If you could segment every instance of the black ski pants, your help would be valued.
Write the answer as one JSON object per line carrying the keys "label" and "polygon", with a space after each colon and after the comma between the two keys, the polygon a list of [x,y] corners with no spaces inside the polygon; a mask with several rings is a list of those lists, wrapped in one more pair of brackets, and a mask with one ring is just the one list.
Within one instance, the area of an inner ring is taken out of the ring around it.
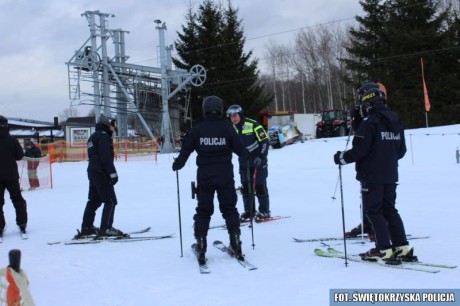
{"label": "black ski pants", "polygon": [[27,225],[28,220],[27,209],[27,205],[25,200],[22,196],[18,178],[13,180],[1,180],[0,183],[0,233],[4,230],[5,226],[5,221],[3,209],[5,202],[4,198],[6,189],[10,195],[10,198],[12,202],[16,212],[16,223],[18,226]]}
{"label": "black ski pants", "polygon": [[[256,168],[252,167],[249,168],[249,175],[247,167],[240,167],[240,176],[242,187],[242,194],[243,198],[244,208],[246,212],[250,212],[251,204],[254,204],[253,207],[255,210],[255,203],[251,203],[251,193],[255,193],[257,197],[259,205],[259,212],[268,213],[270,210],[269,195],[267,185],[268,169],[267,165],[262,165]],[[249,187],[252,191],[250,193]],[[253,190],[255,184],[255,190]],[[256,174],[254,178],[254,173]]]}
{"label": "black ski pants", "polygon": [[395,206],[396,196],[396,190],[397,184],[375,184],[362,182],[362,195],[364,212],[369,219],[370,222],[375,233],[376,245],[376,249],[383,250],[390,248],[408,244],[404,227],[403,222]]}
{"label": "black ski pants", "polygon": [[89,186],[88,199],[83,216],[82,229],[93,227],[97,209],[104,203],[100,225],[101,232],[113,226],[115,207],[117,204],[117,200],[114,187],[110,182],[108,177],[104,174],[99,172],[88,171]]}
{"label": "black ski pants", "polygon": [[206,237],[208,231],[211,218],[214,212],[214,197],[216,193],[219,204],[219,208],[223,218],[225,219],[226,225],[228,230],[239,228],[240,224],[239,218],[239,214],[236,207],[237,202],[237,198],[233,173],[233,165],[214,166],[199,167],[197,175],[197,181],[198,185],[197,196],[198,201],[194,218],[194,228],[196,237],[202,236]]}

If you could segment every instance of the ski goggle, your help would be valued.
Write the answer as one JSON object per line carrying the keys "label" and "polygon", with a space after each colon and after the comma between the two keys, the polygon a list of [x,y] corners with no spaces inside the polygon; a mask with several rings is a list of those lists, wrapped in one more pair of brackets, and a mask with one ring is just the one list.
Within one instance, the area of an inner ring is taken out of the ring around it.
{"label": "ski goggle", "polygon": [[227,110],[226,114],[228,118],[229,117],[233,117],[240,113],[241,113],[242,110],[241,107],[236,108]]}

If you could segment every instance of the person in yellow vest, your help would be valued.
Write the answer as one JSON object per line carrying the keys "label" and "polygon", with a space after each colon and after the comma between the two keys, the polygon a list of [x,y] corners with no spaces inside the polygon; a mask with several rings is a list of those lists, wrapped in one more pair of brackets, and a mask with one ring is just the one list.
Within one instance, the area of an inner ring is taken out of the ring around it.
{"label": "person in yellow vest", "polygon": [[[242,186],[242,192],[245,212],[241,214],[241,220],[246,221],[254,216],[256,221],[262,221],[271,218],[268,188],[267,189],[268,163],[267,157],[270,143],[268,136],[262,125],[253,119],[248,118],[243,115],[243,110],[241,106],[236,104],[229,107],[226,112],[239,136],[240,140],[246,148],[249,154],[247,157],[239,158],[240,177]],[[250,203],[250,191],[255,192],[259,203],[258,212],[255,211],[255,203]]]}

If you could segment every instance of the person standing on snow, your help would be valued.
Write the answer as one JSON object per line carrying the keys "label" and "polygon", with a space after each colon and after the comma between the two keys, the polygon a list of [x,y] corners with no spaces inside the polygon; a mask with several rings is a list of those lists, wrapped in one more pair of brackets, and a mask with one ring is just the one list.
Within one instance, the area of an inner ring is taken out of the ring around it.
{"label": "person standing on snow", "polygon": [[[269,147],[269,139],[262,125],[252,119],[248,118],[243,115],[243,109],[238,105],[232,105],[227,109],[226,114],[230,119],[234,127],[238,134],[241,141],[249,153],[248,157],[239,157],[240,178],[242,186],[242,192],[245,212],[241,216],[241,221],[247,221],[255,215],[256,222],[265,220],[270,218],[271,214],[270,210],[269,195],[267,185],[268,169],[267,158]],[[251,191],[256,194],[259,204],[259,211],[255,214],[255,203],[250,203],[251,198],[250,191],[250,187],[252,190],[255,182],[255,190]],[[256,173],[256,177],[254,179],[254,173]]]}
{"label": "person standing on snow", "polygon": [[39,181],[37,173],[37,169],[39,165],[40,160],[38,159],[40,158],[42,154],[40,149],[30,140],[29,139],[26,143],[26,149],[24,154],[26,158],[27,162],[27,166],[29,182],[30,186],[29,190],[33,190],[39,187],[40,187]]}
{"label": "person standing on snow", "polygon": [[8,120],[4,116],[0,116],[0,202],[0,238],[2,237],[6,225],[4,216],[3,207],[5,203],[4,199],[5,189],[7,190],[16,212],[16,222],[20,229],[21,233],[25,234],[28,220],[27,207],[26,201],[22,196],[19,181],[19,175],[17,161],[22,159],[24,155],[23,149],[16,138],[11,137],[9,133]]}
{"label": "person standing on snow", "polygon": [[[75,238],[81,238],[88,235],[107,236],[117,236],[122,237],[128,235],[113,227],[115,206],[117,205],[117,200],[114,187],[118,181],[118,177],[116,169],[114,165],[114,150],[112,136],[115,126],[113,119],[101,114],[99,121],[96,125],[96,130],[89,138],[87,144],[87,148],[89,163],[87,169],[89,184],[88,200],[84,212],[81,230]],[[96,228],[93,224],[95,219],[96,211],[104,203],[100,224],[100,228]]]}
{"label": "person standing on snow", "polygon": [[[385,86],[380,82],[365,81],[360,87],[357,92],[358,96],[357,99],[358,103],[350,111],[350,117],[351,117],[353,133],[356,133],[362,120],[363,120],[363,115],[361,110],[360,101],[364,94],[371,89],[380,89],[384,93],[385,105],[386,107],[387,103],[387,92]],[[368,218],[366,216],[362,216],[362,221],[363,228],[361,228],[361,224],[359,224],[355,227],[349,231],[345,232],[345,238],[357,237],[363,233],[367,234],[370,241],[375,241],[375,237],[374,232]]]}
{"label": "person standing on snow", "polygon": [[369,220],[375,233],[375,247],[364,253],[359,254],[363,260],[374,261],[380,259],[386,261],[393,261],[397,258],[408,261],[417,261],[413,253],[413,248],[409,248],[403,222],[395,206],[396,190],[398,179],[398,161],[406,154],[406,149],[403,124],[396,113],[386,108],[385,103],[385,95],[383,91],[377,88],[367,90],[360,98],[360,103],[364,118],[354,136],[351,149],[343,152],[338,151],[334,156],[334,163],[341,165],[356,162],[357,180],[361,182],[361,189],[364,213]]}
{"label": "person standing on snow", "polygon": [[196,162],[197,168],[197,197],[198,201],[194,218],[194,233],[197,243],[197,256],[200,264],[206,264],[207,236],[211,217],[214,211],[213,199],[216,192],[219,203],[219,208],[225,221],[230,241],[230,247],[237,258],[243,261],[244,257],[242,252],[240,236],[240,223],[238,211],[236,207],[237,201],[232,160],[232,152],[243,158],[247,152],[239,140],[235,130],[221,118],[223,114],[223,101],[217,96],[209,96],[204,99],[202,106],[204,121],[192,127],[183,142],[179,155],[173,163],[172,170],[177,171],[182,169],[193,150],[197,152]]}

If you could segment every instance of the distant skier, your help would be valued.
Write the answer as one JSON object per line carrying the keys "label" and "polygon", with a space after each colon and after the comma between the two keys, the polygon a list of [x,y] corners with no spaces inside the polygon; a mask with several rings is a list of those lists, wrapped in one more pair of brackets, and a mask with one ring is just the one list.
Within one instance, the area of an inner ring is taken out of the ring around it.
{"label": "distant skier", "polygon": [[364,213],[369,219],[375,232],[375,247],[359,255],[365,260],[392,260],[397,256],[404,260],[417,260],[413,253],[413,249],[409,248],[403,222],[395,206],[396,190],[398,179],[398,160],[405,155],[406,149],[403,125],[397,114],[385,107],[385,95],[383,91],[373,87],[360,97],[360,104],[364,118],[355,134],[350,150],[334,154],[334,163],[344,165],[356,162],[357,180],[361,181],[361,189]]}
{"label": "distant skier", "polygon": [[[242,186],[242,192],[245,212],[241,216],[241,221],[247,221],[255,214],[256,221],[261,220],[269,219],[271,215],[270,209],[269,196],[267,185],[268,169],[267,157],[270,143],[268,136],[261,124],[254,120],[244,116],[242,107],[238,105],[232,105],[227,109],[226,114],[230,119],[238,133],[240,139],[250,154],[246,157],[239,157],[240,178]],[[250,192],[249,188],[254,189],[254,173],[256,173],[255,182],[255,190],[251,191],[256,194],[259,204],[259,211],[255,213],[255,203],[252,203],[254,211],[251,212]]]}
{"label": "distant skier", "polygon": [[4,116],[0,116],[0,197],[0,238],[2,237],[5,227],[5,221],[3,207],[5,203],[4,199],[5,189],[7,190],[16,212],[16,222],[20,229],[21,233],[26,233],[26,229],[28,220],[27,209],[27,205],[25,200],[22,196],[19,181],[19,175],[17,161],[22,159],[24,155],[23,149],[16,138],[11,137],[9,133],[8,120]]}
{"label": "distant skier", "polygon": [[223,108],[223,102],[218,96],[209,96],[204,99],[202,106],[204,121],[192,127],[183,142],[179,155],[175,160],[172,166],[173,172],[182,169],[193,150],[197,152],[196,162],[197,168],[197,193],[198,201],[194,218],[194,233],[197,243],[198,262],[203,265],[206,261],[205,255],[207,248],[207,235],[211,217],[214,211],[213,199],[216,192],[219,203],[219,208],[225,221],[230,240],[230,246],[237,258],[244,259],[241,246],[239,214],[236,207],[237,201],[232,160],[233,151],[242,158],[247,153],[239,140],[237,134],[230,124],[222,120]]}
{"label": "distant skier", "polygon": [[37,169],[39,165],[40,161],[39,158],[42,156],[40,148],[39,148],[30,140],[29,139],[26,143],[26,149],[24,154],[26,158],[27,162],[28,177],[30,186],[29,190],[33,190],[40,187],[39,179],[37,173]]}

